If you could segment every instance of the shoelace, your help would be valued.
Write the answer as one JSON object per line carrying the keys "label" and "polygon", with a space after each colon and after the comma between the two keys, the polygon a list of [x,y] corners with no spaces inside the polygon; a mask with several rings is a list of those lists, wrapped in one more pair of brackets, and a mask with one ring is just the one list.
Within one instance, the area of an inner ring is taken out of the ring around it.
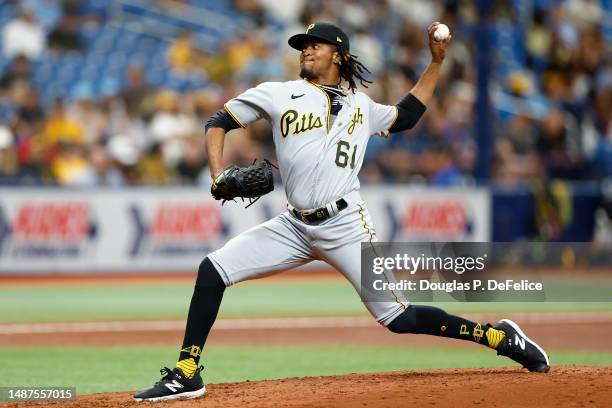
{"label": "shoelace", "polygon": [[164,368],[160,369],[160,373],[162,376],[162,378],[155,384],[157,385],[161,383],[165,380],[169,380],[173,375],[173,371],[170,368],[166,367],[162,367]]}
{"label": "shoelace", "polygon": [[[160,369],[160,373],[163,377],[155,384],[158,385],[164,381],[167,380],[171,379],[174,374],[173,370],[167,367],[162,367],[164,368]],[[200,365],[194,374],[195,375],[196,375],[204,370],[204,366]]]}

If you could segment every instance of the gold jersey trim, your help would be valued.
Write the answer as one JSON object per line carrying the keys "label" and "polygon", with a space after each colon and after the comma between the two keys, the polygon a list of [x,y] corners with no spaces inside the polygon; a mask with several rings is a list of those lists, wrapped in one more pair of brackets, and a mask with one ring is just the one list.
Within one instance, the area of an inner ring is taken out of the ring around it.
{"label": "gold jersey trim", "polygon": [[331,104],[331,101],[328,94],[317,84],[308,80],[305,81],[310,84],[316,88],[323,93],[326,98],[327,102],[326,123],[326,133],[329,133],[330,129]]}
{"label": "gold jersey trim", "polygon": [[[369,243],[372,249],[376,256],[379,256],[376,252],[375,248],[372,243],[373,234],[370,229],[365,218],[364,211],[362,205],[358,204],[357,205],[359,208],[359,213],[361,217],[362,225],[369,237]],[[402,309],[406,309],[406,305],[398,299],[394,291],[391,291],[394,297],[394,301],[402,307]],[[385,273],[383,271],[383,276],[388,283],[390,283]]]}
{"label": "gold jersey trim", "polygon": [[238,119],[236,115],[232,112],[227,103],[225,103],[224,106],[224,108],[228,113],[242,128],[246,128],[246,126]]}

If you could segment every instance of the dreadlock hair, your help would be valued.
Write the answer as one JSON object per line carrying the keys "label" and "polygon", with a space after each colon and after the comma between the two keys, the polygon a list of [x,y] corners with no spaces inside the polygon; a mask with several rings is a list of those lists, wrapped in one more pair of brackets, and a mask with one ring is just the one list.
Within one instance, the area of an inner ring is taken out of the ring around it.
{"label": "dreadlock hair", "polygon": [[357,60],[357,56],[347,51],[339,51],[341,57],[340,70],[339,75],[341,79],[347,81],[352,92],[354,93],[357,86],[355,79],[359,80],[361,85],[366,88],[368,87],[365,83],[372,84],[372,81],[365,79],[363,75],[365,72],[370,73],[370,72],[361,62]]}

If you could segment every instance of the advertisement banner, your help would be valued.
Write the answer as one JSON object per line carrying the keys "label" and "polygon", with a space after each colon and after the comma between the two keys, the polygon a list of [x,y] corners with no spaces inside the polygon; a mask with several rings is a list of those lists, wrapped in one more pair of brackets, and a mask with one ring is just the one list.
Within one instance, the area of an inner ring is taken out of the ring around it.
{"label": "advertisement banner", "polygon": [[[150,188],[81,190],[46,188],[1,188],[0,193],[0,273],[45,272],[73,273],[143,271],[193,271],[204,257],[236,235],[269,219],[286,210],[286,197],[279,188],[246,210],[240,200],[222,205],[210,197],[209,192],[196,188]],[[363,188],[362,195],[372,215],[379,239],[389,241],[418,241],[427,240],[486,241],[490,239],[490,197],[488,191],[475,189],[447,190],[419,189],[411,187],[378,186]]]}
{"label": "advertisement banner", "polygon": [[387,186],[365,188],[362,194],[372,215],[378,235],[380,241],[401,241],[410,242],[433,241],[489,241],[491,234],[491,197],[488,190],[475,188],[445,189]]}

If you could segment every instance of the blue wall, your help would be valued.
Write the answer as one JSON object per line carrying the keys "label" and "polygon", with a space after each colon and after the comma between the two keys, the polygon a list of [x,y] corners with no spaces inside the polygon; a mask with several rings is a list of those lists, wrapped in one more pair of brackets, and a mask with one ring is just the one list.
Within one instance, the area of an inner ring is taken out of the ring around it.
{"label": "blue wall", "polygon": [[[535,239],[540,237],[537,220],[537,199],[533,189],[526,185],[511,188],[497,187],[492,187],[492,237],[494,242],[502,242],[515,241],[521,239]],[[565,185],[570,193],[569,198],[566,203],[560,205],[558,199],[553,198],[549,200],[554,204],[564,206],[569,210],[569,217],[560,222],[560,233],[554,241],[575,242],[592,241],[594,230],[594,218],[595,212],[602,204],[600,186],[599,182],[585,182],[583,183],[569,183]]]}

